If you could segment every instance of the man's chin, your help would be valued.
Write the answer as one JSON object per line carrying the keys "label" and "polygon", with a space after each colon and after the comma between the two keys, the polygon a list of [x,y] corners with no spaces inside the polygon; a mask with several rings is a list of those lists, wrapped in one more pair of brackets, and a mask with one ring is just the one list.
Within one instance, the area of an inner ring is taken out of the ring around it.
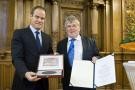
{"label": "man's chin", "polygon": [[36,27],[37,30],[40,30],[42,28],[40,27]]}
{"label": "man's chin", "polygon": [[68,37],[75,38],[78,36],[76,35],[71,35]]}

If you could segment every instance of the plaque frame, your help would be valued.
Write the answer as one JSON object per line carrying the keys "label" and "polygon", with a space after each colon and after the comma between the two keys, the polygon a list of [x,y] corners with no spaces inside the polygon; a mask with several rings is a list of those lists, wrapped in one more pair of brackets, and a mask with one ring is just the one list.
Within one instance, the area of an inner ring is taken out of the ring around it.
{"label": "plaque frame", "polygon": [[45,77],[49,78],[50,77],[60,77],[60,78],[64,77],[64,71],[63,66],[64,68],[63,63],[63,55],[40,55],[38,66],[37,71],[37,76],[40,77]]}

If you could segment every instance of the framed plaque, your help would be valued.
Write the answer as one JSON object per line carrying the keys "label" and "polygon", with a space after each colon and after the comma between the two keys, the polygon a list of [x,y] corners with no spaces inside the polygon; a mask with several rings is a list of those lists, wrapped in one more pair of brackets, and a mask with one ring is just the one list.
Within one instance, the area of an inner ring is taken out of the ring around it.
{"label": "framed plaque", "polygon": [[40,77],[63,77],[64,73],[63,75],[64,72],[63,69],[63,55],[41,55],[39,61],[37,72],[37,76]]}

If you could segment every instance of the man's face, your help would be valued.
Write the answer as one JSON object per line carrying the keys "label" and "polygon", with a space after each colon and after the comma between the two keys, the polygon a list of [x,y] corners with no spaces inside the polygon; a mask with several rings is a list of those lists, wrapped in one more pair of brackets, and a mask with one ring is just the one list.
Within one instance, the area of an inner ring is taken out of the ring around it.
{"label": "man's face", "polygon": [[80,26],[78,21],[76,19],[75,21],[67,23],[66,28],[67,35],[72,38],[75,38],[79,35],[80,31]]}
{"label": "man's face", "polygon": [[31,24],[35,29],[39,30],[43,27],[45,19],[45,11],[41,9],[36,9],[33,14],[32,16],[31,14]]}

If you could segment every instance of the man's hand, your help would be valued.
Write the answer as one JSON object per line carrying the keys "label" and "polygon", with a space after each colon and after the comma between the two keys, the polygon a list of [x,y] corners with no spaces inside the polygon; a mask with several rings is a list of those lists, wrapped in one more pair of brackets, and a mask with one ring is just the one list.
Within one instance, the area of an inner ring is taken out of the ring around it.
{"label": "man's hand", "polygon": [[31,72],[27,72],[26,71],[25,76],[28,81],[37,81],[41,79],[42,78],[38,78],[36,74],[37,73]]}
{"label": "man's hand", "polygon": [[92,56],[92,63],[96,63],[96,61],[98,58],[94,56],[93,58]]}
{"label": "man's hand", "polygon": [[54,55],[59,55],[59,53],[58,52],[54,52]]}

